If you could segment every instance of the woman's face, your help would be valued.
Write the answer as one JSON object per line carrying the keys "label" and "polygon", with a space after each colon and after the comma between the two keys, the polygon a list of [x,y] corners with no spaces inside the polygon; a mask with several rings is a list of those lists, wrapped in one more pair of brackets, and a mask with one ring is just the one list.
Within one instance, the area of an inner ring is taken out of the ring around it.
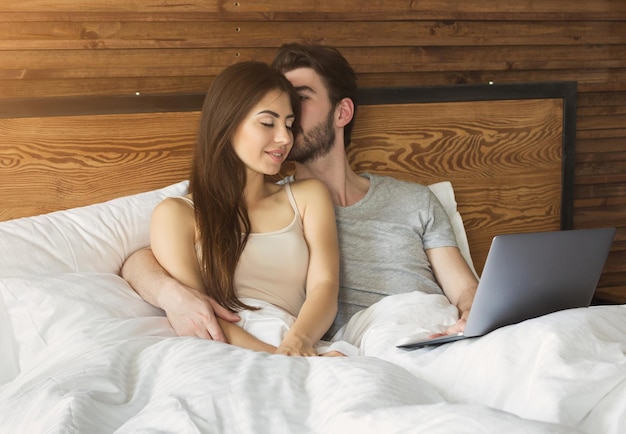
{"label": "woman's face", "polygon": [[248,169],[266,175],[273,175],[278,173],[281,167],[293,145],[294,138],[292,129],[295,119],[290,100],[289,95],[278,90],[274,90],[267,93],[257,105],[249,112],[236,130],[232,140],[233,149]]}

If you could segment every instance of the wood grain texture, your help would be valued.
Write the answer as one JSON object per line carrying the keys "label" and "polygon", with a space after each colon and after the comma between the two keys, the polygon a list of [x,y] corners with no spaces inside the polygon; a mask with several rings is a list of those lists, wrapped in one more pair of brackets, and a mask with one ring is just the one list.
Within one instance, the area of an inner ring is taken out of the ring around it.
{"label": "wood grain texture", "polygon": [[[481,271],[493,236],[502,233],[559,229],[561,223],[563,112],[562,99],[539,99],[364,105],[359,108],[351,145],[348,150],[349,159],[357,172],[370,172],[425,184],[446,180],[451,181],[456,193],[459,210],[464,220],[476,269]],[[187,178],[199,115],[198,111],[177,111],[176,107],[188,108],[196,100],[181,95],[182,104],[158,101],[173,111],[109,114],[114,111],[149,110],[141,98],[65,98],[20,104],[35,113],[47,113],[49,116],[24,117],[24,110],[19,111],[21,117],[10,117],[10,110],[0,111],[0,194],[3,198],[0,216],[3,220],[81,206],[164,186]],[[101,110],[106,114],[81,115],[80,110],[91,112]],[[53,116],[60,111],[64,116]]]}
{"label": "wood grain texture", "polygon": [[188,178],[189,165],[197,128],[198,112],[159,113],[0,119],[0,195],[3,199],[0,209],[0,220],[4,220],[97,203],[117,197],[154,189]]}
{"label": "wood grain texture", "polygon": [[274,0],[207,1],[203,0],[180,2],[169,2],[161,0],[57,0],[53,2],[49,0],[24,0],[17,2],[1,2],[0,12],[27,12],[34,11],[54,13],[64,12],[69,13],[80,11],[84,13],[191,13],[234,14],[268,20],[289,19],[306,14],[312,14],[319,19],[331,16],[338,16],[342,19],[364,20],[374,19],[382,14],[394,20],[424,17],[437,17],[442,19],[449,17],[479,19],[500,19],[513,16],[518,16],[528,19],[546,18],[561,19],[595,19],[600,18],[617,20],[626,13],[626,5],[620,0],[604,0],[600,2],[590,2],[586,0],[569,0],[566,9],[561,0],[546,0],[539,2],[532,0],[503,1],[497,0],[486,0],[459,3],[455,0],[424,0],[408,2],[404,0],[394,0],[359,2],[339,2],[332,0],[294,0],[287,2],[278,2]]}
{"label": "wood grain texture", "polygon": [[[188,1],[148,0],[21,0],[0,2],[0,98],[95,95],[174,94],[204,92],[222,67],[249,57],[270,62],[279,44],[296,41],[337,46],[355,67],[361,87],[390,86],[424,86],[466,83],[572,81],[578,82],[578,120],[576,164],[575,223],[577,227],[616,226],[620,237],[626,237],[626,220],[623,213],[626,136],[624,112],[626,105],[626,0],[486,0],[461,2],[457,0],[383,1],[289,0]],[[622,301],[626,302],[626,248],[616,243],[611,253],[611,268],[616,273],[606,294],[622,293]]]}
{"label": "wood grain texture", "polygon": [[560,99],[538,100],[519,100],[367,106],[359,107],[352,143],[348,150],[350,161],[357,172],[372,172],[424,184],[447,180],[452,182],[457,197],[458,207],[467,228],[469,243],[477,270],[481,272],[493,236],[504,233],[549,230],[559,230],[560,218],[563,107]]}
{"label": "wood grain texture", "polygon": [[[429,21],[399,21],[390,26],[388,21],[355,21],[339,27],[335,21],[307,21],[303,20],[275,21],[205,21],[196,17],[196,21],[131,20],[123,14],[113,21],[54,20],[42,21],[23,21],[19,28],[13,24],[16,17],[0,14],[0,50],[125,49],[137,49],[273,47],[283,43],[285,34],[296,40],[308,39],[312,34],[323,34],[325,44],[346,47],[413,47],[417,44],[422,46],[487,47],[578,46],[587,50],[589,44],[623,45],[622,34],[626,33],[626,22],[586,21],[567,22],[555,29],[554,24],[538,22],[530,27],[527,22]],[[374,33],[379,37],[370,38]]]}

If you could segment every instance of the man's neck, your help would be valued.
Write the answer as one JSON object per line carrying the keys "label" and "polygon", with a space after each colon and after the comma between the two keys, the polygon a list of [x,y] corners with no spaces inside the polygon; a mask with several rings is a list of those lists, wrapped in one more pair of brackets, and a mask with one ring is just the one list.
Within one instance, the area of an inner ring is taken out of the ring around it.
{"label": "man's neck", "polygon": [[344,207],[352,205],[362,199],[366,194],[369,188],[369,179],[357,175],[351,168],[347,160],[344,149],[336,145],[329,154],[312,162],[304,164],[298,163],[295,166],[295,179],[301,179],[314,178],[323,182],[330,192],[334,205]]}

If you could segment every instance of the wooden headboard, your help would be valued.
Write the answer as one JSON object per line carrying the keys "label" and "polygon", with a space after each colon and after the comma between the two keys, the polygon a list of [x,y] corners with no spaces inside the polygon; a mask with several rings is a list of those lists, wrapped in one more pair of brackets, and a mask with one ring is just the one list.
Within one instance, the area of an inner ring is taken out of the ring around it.
{"label": "wooden headboard", "polygon": [[460,213],[464,220],[471,252],[477,271],[481,273],[492,239],[496,234],[566,229],[572,228],[576,115],[576,82],[550,82],[546,83],[441,86],[424,88],[366,89],[361,98],[353,140],[348,153],[356,172],[369,171],[425,184],[445,180],[452,181]]}
{"label": "wooden headboard", "polygon": [[[576,89],[574,82],[537,83],[361,89],[352,144],[347,153],[357,172],[369,171],[427,184],[443,180],[451,181],[455,189],[459,210],[464,220],[476,269],[481,272],[492,237],[500,233],[566,229],[572,226]],[[161,187],[187,178],[203,94],[182,95],[0,99],[0,221],[85,205]]]}

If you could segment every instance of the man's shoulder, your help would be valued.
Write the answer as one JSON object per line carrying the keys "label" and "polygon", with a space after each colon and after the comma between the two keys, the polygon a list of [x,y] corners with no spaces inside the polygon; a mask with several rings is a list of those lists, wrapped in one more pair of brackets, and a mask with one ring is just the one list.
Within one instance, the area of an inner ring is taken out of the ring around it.
{"label": "man's shoulder", "polygon": [[367,174],[374,186],[380,186],[387,190],[394,191],[405,194],[420,194],[426,193],[429,191],[428,187],[422,184],[410,181],[398,179],[390,176],[377,175],[373,174]]}

